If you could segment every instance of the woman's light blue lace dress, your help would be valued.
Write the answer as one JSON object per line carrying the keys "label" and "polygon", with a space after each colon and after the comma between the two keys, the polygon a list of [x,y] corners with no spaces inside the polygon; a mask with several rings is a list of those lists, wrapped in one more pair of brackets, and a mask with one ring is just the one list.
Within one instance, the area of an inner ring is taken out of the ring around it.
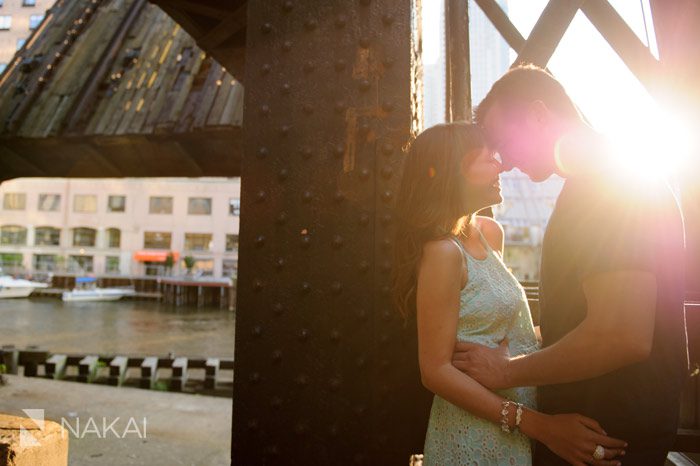
{"label": "woman's light blue lace dress", "polygon": [[[509,338],[509,349],[512,356],[528,353],[539,349],[525,292],[517,280],[508,270],[497,253],[493,251],[479,232],[488,256],[482,261],[470,256],[456,237],[451,237],[462,253],[468,268],[468,283],[461,293],[457,336],[457,340],[477,343],[495,348],[505,337]],[[479,418],[435,395],[433,401],[424,448],[424,466],[437,465],[443,466],[456,465],[532,465],[530,440],[520,432],[503,433],[498,424]],[[521,387],[496,391],[503,397],[523,404],[534,409],[536,405],[535,387]]]}

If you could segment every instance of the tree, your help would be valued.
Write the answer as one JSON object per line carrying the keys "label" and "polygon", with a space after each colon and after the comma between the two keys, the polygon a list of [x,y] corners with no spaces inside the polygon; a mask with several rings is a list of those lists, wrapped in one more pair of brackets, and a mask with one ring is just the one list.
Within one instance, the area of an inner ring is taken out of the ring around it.
{"label": "tree", "polygon": [[191,276],[192,270],[195,264],[195,260],[194,257],[190,256],[185,256],[184,259],[185,266],[187,270],[187,274]]}

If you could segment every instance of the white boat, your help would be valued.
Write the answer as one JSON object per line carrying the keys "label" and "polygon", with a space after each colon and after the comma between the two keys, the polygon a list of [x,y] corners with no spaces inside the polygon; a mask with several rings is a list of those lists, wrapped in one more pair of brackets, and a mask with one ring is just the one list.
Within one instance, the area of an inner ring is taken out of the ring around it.
{"label": "white boat", "polygon": [[135,293],[134,289],[129,287],[125,287],[101,288],[96,286],[96,279],[92,277],[78,277],[76,280],[76,287],[71,291],[66,291],[62,293],[62,300],[68,302],[103,301],[115,301],[120,299],[125,296],[129,296]]}
{"label": "white boat", "polygon": [[49,284],[22,279],[16,279],[8,275],[2,275],[0,278],[0,298],[27,298],[36,288],[47,288]]}

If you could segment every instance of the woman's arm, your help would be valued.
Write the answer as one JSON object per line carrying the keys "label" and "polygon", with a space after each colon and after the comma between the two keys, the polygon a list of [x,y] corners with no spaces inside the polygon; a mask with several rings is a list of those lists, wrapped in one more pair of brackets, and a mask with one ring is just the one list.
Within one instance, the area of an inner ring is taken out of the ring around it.
{"label": "woman's arm", "polygon": [[[422,381],[425,387],[455,405],[481,418],[500,424],[503,398],[487,389],[452,365],[452,352],[456,338],[462,280],[463,260],[458,248],[448,240],[430,242],[425,245],[418,274],[417,293],[417,315],[419,362]],[[573,464],[584,465],[584,460],[589,461],[597,443],[608,448],[606,458],[617,456],[625,445],[624,442],[607,437],[595,421],[575,414],[551,416],[527,409],[522,418],[521,429],[524,434],[545,444],[555,453]],[[508,422],[511,427],[515,424],[515,410],[510,409]],[[615,465],[612,461],[591,463],[601,465]]]}

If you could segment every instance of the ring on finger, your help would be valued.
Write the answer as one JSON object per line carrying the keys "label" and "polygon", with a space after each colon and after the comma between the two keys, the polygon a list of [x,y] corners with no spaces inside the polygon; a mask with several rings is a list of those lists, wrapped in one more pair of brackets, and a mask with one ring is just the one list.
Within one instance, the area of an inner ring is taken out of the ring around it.
{"label": "ring on finger", "polygon": [[597,445],[593,453],[593,459],[597,460],[601,460],[605,458],[605,448],[601,445]]}

